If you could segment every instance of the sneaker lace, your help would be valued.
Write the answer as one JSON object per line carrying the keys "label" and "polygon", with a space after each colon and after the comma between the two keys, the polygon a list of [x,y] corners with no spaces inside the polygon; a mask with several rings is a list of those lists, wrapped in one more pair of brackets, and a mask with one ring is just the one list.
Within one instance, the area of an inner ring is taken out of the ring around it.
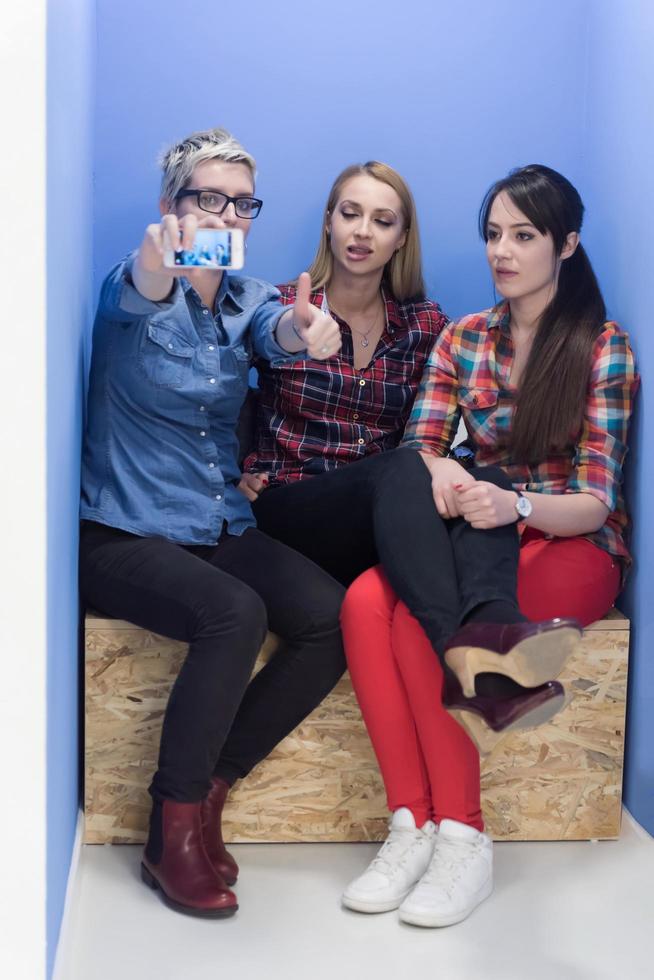
{"label": "sneaker lace", "polygon": [[421,879],[421,884],[436,885],[443,888],[448,894],[476,854],[479,849],[477,843],[439,839],[436,844],[429,867]]}
{"label": "sneaker lace", "polygon": [[410,830],[392,830],[387,839],[370,866],[370,870],[376,870],[387,876],[391,876],[404,867],[408,858],[417,845],[421,844],[423,836],[420,831]]}

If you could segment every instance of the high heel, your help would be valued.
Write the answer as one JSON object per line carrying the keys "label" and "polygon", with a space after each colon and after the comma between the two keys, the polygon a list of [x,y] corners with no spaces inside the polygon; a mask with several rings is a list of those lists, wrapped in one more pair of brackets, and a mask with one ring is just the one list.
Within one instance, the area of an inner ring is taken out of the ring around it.
{"label": "high heel", "polygon": [[535,688],[557,677],[578,645],[582,634],[582,628],[576,620],[559,618],[536,623],[526,622],[503,624],[474,622],[461,627],[450,640],[445,649],[445,661],[458,677],[465,698],[475,698],[475,676],[481,673],[495,673],[507,676],[524,688]]}
{"label": "high heel", "polygon": [[466,697],[457,678],[450,669],[445,669],[442,702],[446,709],[464,729],[477,747],[480,755],[485,756],[493,750],[503,735],[513,730],[536,727],[547,722],[566,706],[569,700],[562,684],[556,681],[549,681],[534,688],[525,688],[523,693],[505,699],[476,696]]}
{"label": "high heel", "polygon": [[217,777],[212,777],[210,791],[201,804],[202,828],[203,843],[207,854],[214,868],[230,886],[236,883],[239,871],[237,863],[225,847],[222,835],[221,821],[223,808],[230,788],[228,783]]}

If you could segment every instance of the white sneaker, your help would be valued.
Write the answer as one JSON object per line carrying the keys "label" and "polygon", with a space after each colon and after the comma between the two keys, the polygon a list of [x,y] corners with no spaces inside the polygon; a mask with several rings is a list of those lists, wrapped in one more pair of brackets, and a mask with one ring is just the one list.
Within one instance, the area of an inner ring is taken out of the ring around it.
{"label": "white sneaker", "polygon": [[431,859],[438,829],[432,821],[428,821],[420,828],[416,828],[414,817],[408,808],[402,807],[394,812],[389,825],[390,834],[377,855],[363,874],[349,885],[341,898],[346,907],[360,912],[376,913],[397,909],[427,868]]}
{"label": "white sneaker", "polygon": [[425,927],[443,927],[462,921],[492,892],[492,841],[488,836],[458,821],[443,819],[440,824],[432,859],[427,870],[409,896],[400,906],[399,917],[403,922]]}

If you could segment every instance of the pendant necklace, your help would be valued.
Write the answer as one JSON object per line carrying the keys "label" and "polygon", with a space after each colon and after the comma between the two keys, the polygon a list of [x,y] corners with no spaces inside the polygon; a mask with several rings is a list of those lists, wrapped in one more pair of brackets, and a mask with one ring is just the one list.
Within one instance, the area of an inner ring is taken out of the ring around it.
{"label": "pendant necklace", "polygon": [[360,344],[362,348],[369,346],[368,336],[376,325],[378,317],[375,315],[373,322],[366,332],[361,331],[357,330],[350,325],[350,330],[355,333],[361,337]]}
{"label": "pendant necklace", "polygon": [[[360,331],[353,327],[348,323],[351,333],[359,335],[360,339],[360,347],[367,348],[370,343],[368,337],[377,324],[379,316],[378,312],[375,312],[372,320],[366,331]],[[331,311],[327,299],[326,289],[323,297],[322,312],[330,315]],[[382,299],[385,318],[386,316],[386,305]],[[346,322],[343,317],[340,318]]]}

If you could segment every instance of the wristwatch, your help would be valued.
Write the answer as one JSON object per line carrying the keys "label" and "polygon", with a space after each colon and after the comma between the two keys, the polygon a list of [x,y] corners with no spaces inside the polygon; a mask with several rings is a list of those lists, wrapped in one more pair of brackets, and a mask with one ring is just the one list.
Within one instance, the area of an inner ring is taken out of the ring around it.
{"label": "wristwatch", "polygon": [[474,450],[467,440],[450,449],[446,457],[453,459],[457,462],[464,468],[468,470],[475,466],[475,455]]}
{"label": "wristwatch", "polygon": [[518,516],[518,522],[526,519],[531,515],[533,508],[531,503],[527,497],[520,491],[515,491],[517,495],[517,499],[515,506]]}

